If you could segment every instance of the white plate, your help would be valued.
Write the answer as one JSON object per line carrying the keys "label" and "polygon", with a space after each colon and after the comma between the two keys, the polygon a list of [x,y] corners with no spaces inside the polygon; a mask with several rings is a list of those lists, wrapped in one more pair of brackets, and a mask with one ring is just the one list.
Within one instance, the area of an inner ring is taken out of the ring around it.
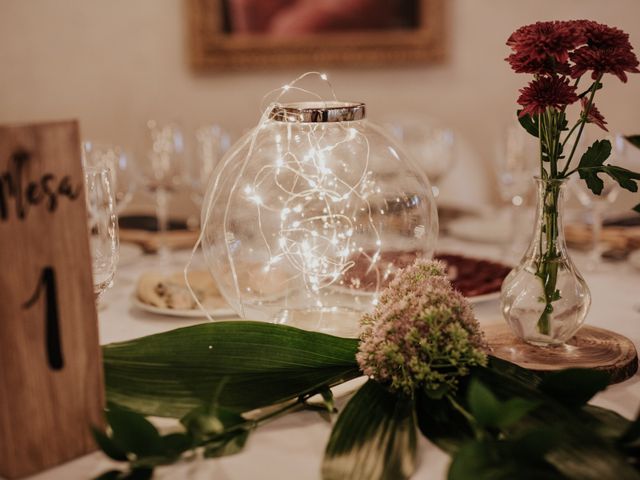
{"label": "white plate", "polygon": [[[136,296],[132,296],[132,303],[138,308],[144,311],[151,313],[167,316],[186,318],[206,318],[206,314],[201,310],[199,308],[186,310],[180,310],[158,307],[147,304],[139,300]],[[235,311],[230,308],[221,308],[208,311],[209,315],[213,318],[221,319],[222,318],[237,317]]]}
{"label": "white plate", "polygon": [[451,221],[447,227],[448,234],[459,239],[478,242],[494,244],[503,243],[509,239],[510,227],[504,218],[483,216],[485,217],[465,217]]}

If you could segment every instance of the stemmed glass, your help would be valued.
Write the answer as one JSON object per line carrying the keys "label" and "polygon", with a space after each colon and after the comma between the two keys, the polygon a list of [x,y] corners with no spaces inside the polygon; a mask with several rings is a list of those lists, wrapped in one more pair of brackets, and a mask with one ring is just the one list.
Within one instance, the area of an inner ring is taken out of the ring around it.
{"label": "stemmed glass", "polygon": [[190,157],[188,176],[189,185],[192,198],[197,205],[201,206],[210,180],[213,172],[220,160],[231,144],[231,139],[229,134],[218,125],[213,124],[203,126],[197,129],[195,133],[196,145],[196,154]]}
{"label": "stemmed glass", "polygon": [[84,173],[86,193],[86,200],[88,215],[88,224],[92,262],[94,292],[97,302],[104,292],[112,286],[118,260],[119,244],[118,229],[112,171],[107,166],[85,166]]}
{"label": "stemmed glass", "polygon": [[86,165],[96,167],[105,166],[112,170],[113,178],[113,187],[116,203],[116,212],[119,216],[132,199],[136,186],[136,174],[134,165],[131,154],[121,147],[116,145],[103,144],[88,140],[83,143],[83,149],[84,161]]}
{"label": "stemmed glass", "polygon": [[536,161],[536,144],[521,126],[514,123],[506,128],[501,142],[497,168],[499,192],[502,200],[508,210],[509,237],[505,247],[505,256],[519,255],[524,248],[524,244],[518,240],[520,211],[524,205],[527,197],[531,192],[534,184],[531,177],[536,175],[535,169]]}
{"label": "stemmed glass", "polygon": [[181,128],[175,123],[162,124],[154,120],[149,120],[146,125],[147,129],[147,146],[144,161],[140,162],[138,168],[143,186],[147,191],[155,195],[159,240],[159,247],[158,252],[161,259],[166,262],[169,255],[167,241],[169,196],[174,193],[183,181],[183,169],[184,139]]}
{"label": "stemmed glass", "polygon": [[[600,195],[595,195],[589,190],[584,181],[574,176],[570,183],[570,187],[581,205],[590,212],[592,224],[591,235],[591,245],[586,266],[587,271],[597,271],[602,270],[603,266],[602,256],[607,246],[602,241],[602,232],[604,216],[610,205],[616,201],[621,190],[619,185],[607,175],[598,176],[605,184]],[[622,157],[624,153],[624,138],[619,135],[609,135],[604,137],[611,142],[612,148],[611,156],[606,163],[614,163],[618,165],[624,164]],[[595,135],[591,134],[585,136],[585,141],[580,143],[586,148]]]}
{"label": "stemmed glass", "polygon": [[452,130],[441,125],[434,120],[427,117],[421,118],[413,118],[404,117],[396,119],[390,118],[385,124],[388,129],[404,146],[406,150],[427,176],[432,186],[434,197],[438,197],[440,192],[438,185],[446,173],[450,171],[455,161],[455,134]]}

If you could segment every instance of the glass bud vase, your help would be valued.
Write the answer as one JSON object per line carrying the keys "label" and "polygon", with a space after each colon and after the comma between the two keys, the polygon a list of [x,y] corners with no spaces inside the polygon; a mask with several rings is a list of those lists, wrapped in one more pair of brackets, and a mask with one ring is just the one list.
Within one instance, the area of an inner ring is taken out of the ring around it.
{"label": "glass bud vase", "polygon": [[535,225],[531,242],[519,265],[512,270],[503,283],[501,294],[501,310],[506,321],[515,335],[526,342],[539,346],[561,345],[570,339],[582,325],[590,307],[591,299],[589,288],[569,257],[565,241],[562,218],[564,192],[566,188],[566,179],[546,179],[536,178],[537,188],[537,209]]}

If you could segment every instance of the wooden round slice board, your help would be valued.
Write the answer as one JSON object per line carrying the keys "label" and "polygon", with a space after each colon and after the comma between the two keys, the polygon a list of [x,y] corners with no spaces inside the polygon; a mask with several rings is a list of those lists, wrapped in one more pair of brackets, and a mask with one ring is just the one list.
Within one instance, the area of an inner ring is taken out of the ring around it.
{"label": "wooden round slice board", "polygon": [[588,368],[606,371],[611,376],[611,383],[618,383],[632,377],[638,371],[638,356],[634,345],[628,338],[605,329],[588,326],[582,327],[574,337],[563,346],[537,347],[526,343],[516,338],[506,324],[497,324],[484,326],[485,336],[492,350],[492,355],[536,372],[547,372],[570,368]]}

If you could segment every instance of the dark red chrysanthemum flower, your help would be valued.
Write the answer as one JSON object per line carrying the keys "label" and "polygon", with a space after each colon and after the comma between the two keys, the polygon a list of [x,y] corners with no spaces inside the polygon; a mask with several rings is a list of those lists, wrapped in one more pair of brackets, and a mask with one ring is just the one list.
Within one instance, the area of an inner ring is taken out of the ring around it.
{"label": "dark red chrysanthemum flower", "polygon": [[629,35],[622,30],[592,21],[583,20],[577,22],[582,26],[586,42],[590,47],[597,48],[625,48],[632,49],[631,45],[629,41]]}
{"label": "dark red chrysanthemum flower", "polygon": [[517,103],[522,106],[521,116],[528,114],[532,116],[542,113],[549,107],[561,109],[577,101],[576,87],[569,84],[569,79],[554,76],[545,76],[532,80],[529,85],[519,90],[521,94],[518,99]]}
{"label": "dark red chrysanthemum flower", "polygon": [[510,54],[506,59],[516,73],[526,73],[542,75],[550,75],[555,73],[563,75],[569,75],[571,70],[570,66],[567,62],[563,63],[559,63],[550,57],[542,60],[538,59],[532,59],[527,53],[521,52]]}
{"label": "dark red chrysanthemum flower", "polygon": [[587,71],[591,70],[593,80],[597,79],[601,74],[610,73],[616,76],[623,82],[627,82],[627,77],[626,72],[632,73],[636,73],[640,72],[637,68],[639,64],[638,59],[630,47],[600,48],[593,48],[588,46],[584,46],[571,53],[571,60],[575,63],[571,70],[571,77],[578,78]]}
{"label": "dark red chrysanthemum flower", "polygon": [[596,125],[606,131],[609,131],[606,127],[607,122],[601,113],[600,113],[595,104],[591,104],[591,106],[587,112],[587,108],[588,100],[585,96],[581,98],[582,107],[582,111],[581,115],[586,117],[588,123],[592,123]]}
{"label": "dark red chrysanthemum flower", "polygon": [[575,22],[553,21],[537,22],[533,24],[521,27],[512,34],[507,41],[507,45],[517,53],[527,56],[533,61],[545,61],[549,57],[553,58],[558,64],[565,64],[570,56],[568,52],[584,42],[583,30]]}

